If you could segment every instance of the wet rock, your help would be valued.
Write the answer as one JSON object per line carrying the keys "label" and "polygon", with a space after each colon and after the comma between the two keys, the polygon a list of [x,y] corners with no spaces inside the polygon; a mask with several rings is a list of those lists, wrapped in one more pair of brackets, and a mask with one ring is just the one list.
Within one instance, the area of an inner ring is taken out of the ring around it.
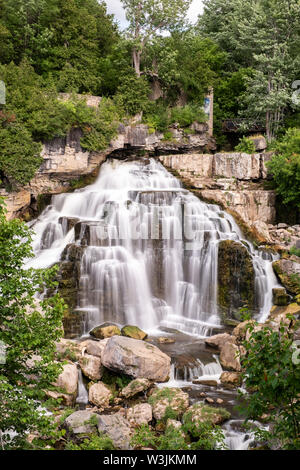
{"label": "wet rock", "polygon": [[220,377],[220,381],[222,385],[223,385],[227,388],[235,388],[241,385],[242,381],[241,378],[241,374],[237,372],[228,372],[224,371],[221,375]]}
{"label": "wet rock", "polygon": [[273,297],[273,301],[274,305],[279,306],[286,306],[289,302],[289,297],[287,293],[286,292],[285,288],[274,288],[272,289]]}
{"label": "wet rock", "polygon": [[142,340],[146,339],[148,335],[142,330],[138,327],[137,326],[125,325],[121,330],[121,332],[122,336],[123,336],[135,339]]}
{"label": "wet rock", "polygon": [[196,379],[191,382],[194,384],[198,384],[210,386],[217,386],[218,384],[219,383],[215,380],[203,379]]}
{"label": "wet rock", "polygon": [[164,344],[171,344],[175,343],[175,339],[167,337],[158,337],[157,341],[159,342],[157,343]]}
{"label": "wet rock", "polygon": [[170,374],[170,357],[165,354],[155,346],[140,340],[119,336],[115,336],[110,338],[105,347],[102,356],[102,362],[104,366],[111,370],[124,373],[134,378],[144,378],[159,382],[163,382],[167,380]]}
{"label": "wet rock", "polygon": [[103,369],[101,365],[101,359],[98,357],[91,355],[86,354],[79,358],[79,364],[83,374],[88,378],[93,381],[97,381],[101,378],[103,373]]}
{"label": "wet rock", "polygon": [[223,408],[219,408],[211,407],[202,403],[196,403],[189,408],[183,416],[183,423],[190,421],[195,424],[200,423],[206,422],[210,423],[214,425],[218,425],[229,419],[231,415],[228,411]]}
{"label": "wet rock", "polygon": [[206,339],[205,340],[205,344],[212,347],[219,349],[221,349],[224,344],[229,341],[230,342],[235,343],[236,341],[235,337],[232,336],[227,333],[224,333],[220,334],[214,335]]}
{"label": "wet rock", "polygon": [[113,397],[112,393],[108,387],[104,384],[100,382],[97,383],[92,385],[91,385],[89,389],[89,402],[101,408],[110,406],[109,405],[110,399],[114,398]]}
{"label": "wet rock", "polygon": [[300,305],[296,303],[295,303],[288,304],[290,305],[280,307],[278,306],[273,306],[271,309],[270,313],[272,318],[274,318],[280,315],[283,317],[283,316],[287,316],[288,314],[293,315],[295,316],[300,314]]}
{"label": "wet rock", "polygon": [[153,415],[156,420],[160,420],[164,418],[166,413],[170,409],[179,417],[183,415],[183,414],[189,406],[189,395],[180,389],[176,388],[172,388],[166,387],[166,388],[154,390],[151,396],[148,401],[152,406],[153,411]]}
{"label": "wet rock", "polygon": [[224,400],[220,398],[217,398],[216,403],[219,404],[223,404],[224,402]]}
{"label": "wet rock", "polygon": [[240,354],[238,346],[232,343],[228,342],[226,343],[225,343],[221,350],[220,355],[220,362],[222,366],[226,369],[237,371],[240,371],[241,369],[240,361],[239,356]]}
{"label": "wet rock", "polygon": [[[65,421],[65,425],[75,434],[88,434],[95,433],[97,429],[96,426],[96,421],[99,415],[93,412],[86,410],[80,410],[82,411],[77,411],[68,416]],[[95,424],[92,423],[95,419]]]}
{"label": "wet rock", "polygon": [[243,244],[230,240],[224,240],[219,243],[218,266],[218,301],[223,313],[226,318],[236,318],[240,308],[247,304],[250,310],[254,304],[255,276],[251,255]]}
{"label": "wet rock", "polygon": [[98,428],[99,432],[106,434],[110,437],[114,444],[117,449],[124,450],[130,450],[130,444],[131,434],[130,423],[123,417],[121,413],[117,413],[112,415],[99,415]]}
{"label": "wet rock", "polygon": [[125,387],[121,390],[120,395],[126,398],[132,397],[138,394],[147,390],[152,386],[152,382],[146,379],[136,379],[132,381]]}
{"label": "wet rock", "polygon": [[69,232],[75,225],[79,220],[78,218],[70,217],[61,217],[58,219],[58,223],[62,225],[63,230],[65,234]]}
{"label": "wet rock", "polygon": [[105,323],[105,324],[95,327],[89,334],[97,338],[102,339],[109,338],[116,335],[121,335],[121,331],[117,325]]}
{"label": "wet rock", "polygon": [[152,406],[146,403],[141,403],[143,404],[138,404],[128,409],[127,412],[126,417],[132,427],[137,427],[143,424],[148,424],[151,420],[152,422]]}
{"label": "wet rock", "polygon": [[205,400],[207,403],[212,404],[214,403],[214,399],[210,398],[211,397],[206,397]]}

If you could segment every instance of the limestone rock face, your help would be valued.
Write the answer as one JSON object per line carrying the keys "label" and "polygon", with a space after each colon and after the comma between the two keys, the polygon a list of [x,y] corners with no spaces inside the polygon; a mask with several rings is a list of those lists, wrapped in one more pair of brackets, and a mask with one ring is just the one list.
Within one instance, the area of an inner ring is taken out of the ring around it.
{"label": "limestone rock face", "polygon": [[18,215],[19,211],[23,211],[30,205],[31,199],[31,192],[25,189],[17,192],[13,192],[9,193],[1,189],[0,192],[0,196],[5,198],[7,212],[6,216],[8,220],[10,220]]}
{"label": "limestone rock face", "polygon": [[176,413],[178,417],[183,415],[183,414],[189,406],[189,398],[188,394],[177,388],[172,388],[166,387],[166,388],[154,390],[154,391],[149,399],[149,402],[152,406],[153,411],[153,415],[156,420],[160,420],[164,417],[166,412],[169,407],[172,411]]}
{"label": "limestone rock face", "polygon": [[235,338],[230,335],[227,333],[224,333],[220,334],[214,335],[206,339],[205,340],[205,344],[209,346],[214,347],[218,349],[221,349],[225,343],[229,341],[230,342],[235,343]]}
{"label": "limestone rock face", "polygon": [[148,424],[152,419],[152,406],[146,403],[142,403],[134,406],[128,409],[127,412],[126,417],[132,427],[136,427],[141,425],[142,424]]}
{"label": "limestone rock face", "polygon": [[115,335],[120,335],[121,333],[119,327],[113,324],[104,324],[94,328],[90,333],[93,336],[97,338],[102,339],[109,338]]}
{"label": "limestone rock face", "polygon": [[59,375],[55,384],[55,386],[61,389],[66,393],[71,395],[75,395],[77,393],[78,379],[78,373],[77,366],[74,364],[68,363],[63,366],[63,370],[60,375]]}
{"label": "limestone rock face", "polygon": [[218,268],[218,298],[219,304],[226,318],[235,318],[235,314],[243,305],[247,304],[249,308],[254,307],[254,292],[255,286],[254,282],[255,278],[254,270],[251,256],[245,246],[240,243],[229,240],[224,240],[219,243]]}
{"label": "limestone rock face", "polygon": [[162,382],[166,381],[168,379],[170,372],[170,357],[165,354],[154,345],[135,339],[119,336],[115,336],[110,338],[105,347],[102,356],[102,362],[104,366],[111,370],[124,373],[134,378],[144,378],[155,381]]}
{"label": "limestone rock face", "polygon": [[114,445],[117,449],[126,450],[130,450],[130,442],[131,434],[130,423],[119,413],[111,415],[99,415],[98,428],[99,432],[102,432],[108,435],[113,441]]}
{"label": "limestone rock face", "polygon": [[92,385],[89,389],[89,402],[101,408],[102,407],[108,407],[109,405],[109,401],[113,396],[110,390],[103,383],[99,382],[97,383]]}
{"label": "limestone rock face", "polygon": [[220,357],[220,362],[222,366],[226,369],[237,371],[240,371],[241,369],[240,361],[239,356],[239,350],[238,346],[232,343],[228,342],[226,343],[225,343],[221,350]]}
{"label": "limestone rock face", "polygon": [[281,259],[273,263],[273,268],[280,280],[283,285],[287,290],[293,294],[300,294],[299,284],[296,279],[300,274],[300,258],[294,256],[289,259]]}
{"label": "limestone rock face", "polygon": [[214,176],[230,177],[228,178],[234,177],[241,180],[259,179],[260,175],[260,155],[256,154],[251,155],[244,153],[230,153],[226,154],[222,153],[218,153],[214,155]]}
{"label": "limestone rock face", "polygon": [[101,358],[91,355],[86,354],[79,359],[79,364],[83,374],[87,377],[93,381],[99,380],[102,376]]}
{"label": "limestone rock face", "polygon": [[121,390],[121,395],[126,398],[132,397],[141,392],[145,391],[150,388],[152,384],[149,380],[141,378],[142,379],[136,379],[132,381],[125,387]]}
{"label": "limestone rock face", "polygon": [[250,320],[251,321],[247,320],[246,321],[239,323],[234,329],[232,333],[232,334],[239,342],[243,341],[246,337],[247,329],[248,331],[249,327],[254,325],[254,322]]}
{"label": "limestone rock face", "polygon": [[75,434],[83,434],[94,433],[96,429],[95,425],[88,422],[94,417],[97,419],[98,415],[90,411],[86,410],[81,410],[73,413],[66,418],[65,423],[68,428]]}

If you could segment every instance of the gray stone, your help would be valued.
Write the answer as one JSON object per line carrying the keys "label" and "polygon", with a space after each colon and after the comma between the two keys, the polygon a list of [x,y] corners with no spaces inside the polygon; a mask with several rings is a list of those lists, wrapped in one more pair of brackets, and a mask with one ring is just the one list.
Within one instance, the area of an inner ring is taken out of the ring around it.
{"label": "gray stone", "polygon": [[110,437],[114,444],[117,449],[124,450],[131,450],[130,444],[131,434],[130,423],[119,413],[111,415],[99,415],[98,428],[99,432],[102,432]]}
{"label": "gray stone", "polygon": [[91,418],[99,419],[97,414],[87,410],[80,410],[82,411],[77,411],[73,413],[66,418],[65,423],[70,430],[75,434],[83,434],[94,433],[96,430],[96,424],[90,423]]}

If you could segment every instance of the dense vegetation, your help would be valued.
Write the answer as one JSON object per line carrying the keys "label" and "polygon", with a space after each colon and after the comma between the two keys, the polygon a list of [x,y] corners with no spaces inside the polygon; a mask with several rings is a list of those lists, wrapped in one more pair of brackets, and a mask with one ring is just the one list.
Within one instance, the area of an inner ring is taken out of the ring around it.
{"label": "dense vegetation", "polygon": [[[188,25],[185,16],[191,0],[168,0],[162,4],[156,0],[133,1],[123,0],[130,28],[124,32],[120,31],[112,16],[107,14],[105,2],[94,0],[4,0],[0,0],[0,78],[6,85],[6,105],[0,105],[0,132],[2,145],[0,151],[0,178],[8,189],[28,182],[40,164],[40,143],[53,137],[65,135],[71,127],[81,127],[83,131],[82,146],[92,151],[104,148],[116,131],[116,123],[126,116],[144,112],[143,120],[154,130],[159,130],[169,137],[168,127],[176,120],[186,128],[194,120],[204,121],[202,106],[204,96],[213,86],[215,97],[215,135],[220,146],[226,146],[226,137],[222,132],[222,120],[241,118],[240,130],[245,133],[256,123],[265,128],[268,139],[273,140],[286,127],[299,127],[298,103],[292,85],[300,75],[299,51],[300,14],[298,1],[272,0],[225,0],[206,0],[204,13],[195,26]],[[97,94],[110,99],[102,102],[99,110],[88,109],[84,102],[73,97],[71,104],[58,100],[58,92]],[[161,96],[154,103],[148,99],[153,83],[159,86]],[[184,112],[178,108],[178,104],[186,106]]]}

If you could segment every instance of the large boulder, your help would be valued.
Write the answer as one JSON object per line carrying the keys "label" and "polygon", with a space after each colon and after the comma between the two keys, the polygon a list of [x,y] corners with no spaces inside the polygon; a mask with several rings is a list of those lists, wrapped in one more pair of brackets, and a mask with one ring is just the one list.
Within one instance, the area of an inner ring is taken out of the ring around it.
{"label": "large boulder", "polygon": [[218,425],[229,419],[231,415],[228,411],[223,408],[217,408],[206,405],[202,403],[196,403],[187,410],[183,416],[183,422],[185,423],[190,422],[196,425],[202,423],[210,423],[214,425]]}
{"label": "large boulder", "polygon": [[254,327],[255,323],[253,320],[247,320],[245,321],[240,323],[236,326],[232,332],[232,334],[236,339],[238,342],[242,342],[246,338],[246,334],[250,327],[251,329]]}
{"label": "large boulder", "polygon": [[285,288],[289,292],[296,295],[300,294],[300,258],[296,256],[292,256],[291,258],[287,259],[281,259],[277,261],[273,262],[273,268],[278,277]]}
{"label": "large boulder", "polygon": [[178,388],[164,387],[166,388],[158,389],[154,390],[148,401],[151,405],[153,410],[153,415],[157,421],[165,418],[167,410],[171,410],[174,416],[179,417],[183,415],[183,414],[189,406],[189,395]]}
{"label": "large boulder", "polygon": [[205,340],[205,344],[211,347],[218,348],[216,349],[221,349],[226,342],[228,342],[235,343],[236,341],[235,337],[232,336],[227,333],[224,333],[220,334],[214,335],[206,339]]}
{"label": "large boulder", "polygon": [[57,388],[61,389],[62,392],[71,395],[76,395],[77,391],[78,383],[78,372],[76,364],[68,363],[63,366],[63,370],[56,380],[55,385]]}
{"label": "large boulder", "polygon": [[240,360],[239,358],[240,354],[239,347],[232,343],[229,342],[225,343],[221,350],[220,355],[220,362],[222,366],[226,369],[237,371],[241,370]]}
{"label": "large boulder", "polygon": [[75,412],[68,416],[65,420],[65,425],[75,434],[84,434],[95,433],[96,429],[96,423],[99,415],[98,415],[93,412],[86,410],[81,410]]}
{"label": "large boulder", "polygon": [[81,354],[80,352],[80,348],[78,342],[69,339],[61,338],[59,342],[56,342],[55,346],[56,348],[56,356],[60,359],[68,359],[72,361],[73,360],[78,360]]}
{"label": "large boulder", "polygon": [[167,381],[170,374],[170,357],[165,354],[153,345],[143,341],[120,336],[115,336],[110,338],[105,347],[102,356],[102,364],[109,369],[114,371],[123,373],[134,378],[144,378],[159,382]]}
{"label": "large boulder", "polygon": [[125,387],[121,390],[120,395],[126,398],[132,397],[138,394],[147,390],[152,386],[152,382],[151,382],[147,379],[134,379]]}
{"label": "large boulder", "polygon": [[255,275],[251,255],[247,249],[243,244],[230,240],[223,240],[219,243],[218,258],[218,301],[225,318],[230,318],[239,319],[239,309],[247,304],[250,309],[254,307]]}
{"label": "large boulder", "polygon": [[131,434],[130,423],[119,413],[111,415],[100,415],[98,422],[98,429],[100,433],[105,433],[110,437],[114,444],[117,449],[124,450],[130,450],[130,444]]}
{"label": "large boulder", "polygon": [[113,397],[113,395],[111,391],[104,383],[98,382],[99,383],[92,384],[89,389],[89,402],[97,406],[97,407],[104,408],[109,406],[109,402]]}
{"label": "large boulder", "polygon": [[152,408],[150,404],[145,403],[141,403],[134,406],[128,409],[127,412],[126,417],[128,421],[132,427],[137,427],[143,424],[148,424],[151,420],[152,422]]}
{"label": "large boulder", "polygon": [[285,288],[274,288],[272,289],[273,299],[273,304],[277,306],[286,306],[289,302],[290,297],[289,296],[286,292]]}
{"label": "large boulder", "polygon": [[147,334],[142,330],[139,327],[130,325],[125,325],[121,330],[121,334],[124,336],[129,337],[135,339],[143,340],[147,338]]}
{"label": "large boulder", "polygon": [[79,358],[79,364],[81,368],[83,374],[88,378],[93,381],[97,381],[98,380],[102,377],[103,369],[101,365],[101,360],[99,357],[86,354]]}
{"label": "large boulder", "polygon": [[99,339],[102,339],[109,338],[116,335],[121,335],[121,333],[120,329],[117,325],[105,323],[105,324],[96,327],[89,333],[93,336]]}
{"label": "large boulder", "polygon": [[80,343],[80,348],[83,353],[86,352],[87,354],[101,358],[102,353],[106,344],[108,340],[108,338],[107,338],[100,341],[95,340],[91,340],[89,339],[84,341]]}

